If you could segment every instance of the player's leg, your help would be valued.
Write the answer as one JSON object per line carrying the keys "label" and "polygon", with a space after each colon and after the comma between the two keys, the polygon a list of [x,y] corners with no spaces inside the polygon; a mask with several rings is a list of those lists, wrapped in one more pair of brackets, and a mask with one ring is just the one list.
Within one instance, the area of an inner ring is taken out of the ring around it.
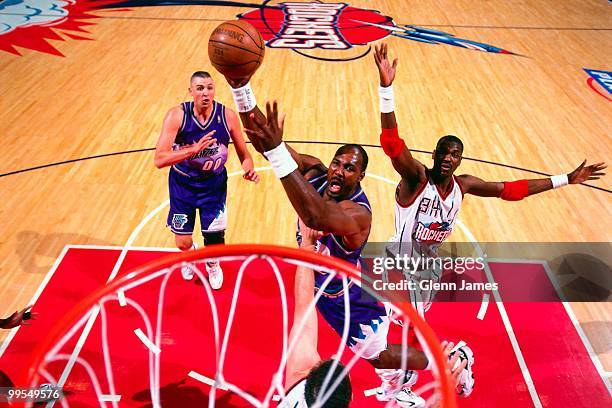
{"label": "player's leg", "polygon": [[[353,284],[348,291],[350,307],[349,326],[349,332],[347,344],[352,351],[366,360],[375,367],[382,383],[377,393],[377,399],[384,401],[392,401],[407,383],[407,371],[401,369],[402,355],[401,345],[387,345],[387,338],[390,321],[390,309],[379,302],[357,285]],[[344,301],[344,295],[328,296],[323,295],[317,303],[318,310],[325,319],[341,337],[346,319]],[[426,356],[421,350],[408,345],[407,350],[407,368],[414,370],[424,369],[428,363]],[[415,395],[410,402],[416,407],[424,406],[425,400]]]}
{"label": "player's leg", "polygon": [[[203,238],[205,246],[225,244],[225,231],[227,226],[226,203],[226,184],[224,183],[216,189],[207,191],[207,192],[198,203]],[[208,273],[210,285],[213,289],[217,289],[221,288],[223,281],[223,271],[218,261],[206,262],[206,269]]]}
{"label": "player's leg", "polygon": [[[185,180],[180,179],[183,177],[170,169],[169,180],[169,187],[170,207],[167,220],[167,225],[175,235],[175,243],[178,249],[182,251],[187,251],[194,248],[192,236],[195,223],[196,210],[196,205],[194,193],[189,187]],[[190,280],[194,277],[193,265],[186,265],[180,269],[184,280]]]}

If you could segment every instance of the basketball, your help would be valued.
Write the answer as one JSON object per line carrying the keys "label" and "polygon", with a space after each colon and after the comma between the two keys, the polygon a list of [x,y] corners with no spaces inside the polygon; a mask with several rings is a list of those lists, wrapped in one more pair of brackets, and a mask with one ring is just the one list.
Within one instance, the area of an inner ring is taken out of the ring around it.
{"label": "basketball", "polygon": [[265,51],[265,45],[262,36],[252,25],[245,21],[237,20],[233,20],[224,22],[214,29],[208,43],[208,54],[211,62],[215,69],[225,76],[231,78],[241,78],[250,76],[258,69],[262,62]]}

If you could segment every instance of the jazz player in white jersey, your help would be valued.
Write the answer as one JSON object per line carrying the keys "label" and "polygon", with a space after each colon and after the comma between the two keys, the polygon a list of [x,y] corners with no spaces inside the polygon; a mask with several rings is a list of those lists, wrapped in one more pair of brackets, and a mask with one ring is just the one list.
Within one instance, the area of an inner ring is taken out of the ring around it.
{"label": "jazz player in white jersey", "polygon": [[[411,153],[398,133],[394,107],[392,84],[396,74],[397,58],[392,62],[388,59],[386,43],[376,47],[374,55],[379,74],[379,89],[382,131],[380,138],[381,145],[386,155],[390,157],[392,164],[401,177],[396,192],[394,251],[416,257],[436,257],[439,246],[445,241],[452,232],[461,206],[464,193],[484,197],[496,197],[511,201],[518,201],[528,196],[570,184],[578,184],[588,180],[594,180],[605,174],[601,171],[607,167],[603,162],[587,166],[585,161],[571,173],[539,179],[521,180],[510,182],[488,182],[470,175],[455,176],[454,173],[461,163],[463,148],[463,142],[456,136],[448,135],[439,139],[432,154],[433,167],[430,169],[412,157]],[[456,350],[468,361],[465,371],[461,376],[458,391],[461,395],[468,396],[472,391],[474,382],[471,370],[474,356],[468,346]],[[429,308],[432,293],[421,295],[422,302],[418,302],[421,314]],[[430,274],[424,278],[439,279],[440,274],[429,270]]]}

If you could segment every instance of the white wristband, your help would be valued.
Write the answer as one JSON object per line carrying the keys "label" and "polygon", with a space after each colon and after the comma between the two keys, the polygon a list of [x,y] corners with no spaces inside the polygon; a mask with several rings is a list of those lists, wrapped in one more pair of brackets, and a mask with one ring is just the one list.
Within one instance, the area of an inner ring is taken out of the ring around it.
{"label": "white wristband", "polygon": [[248,83],[241,88],[231,89],[233,96],[238,112],[244,113],[253,110],[257,105],[255,96],[250,86],[250,83]]}
{"label": "white wristband", "polygon": [[563,174],[561,175],[551,176],[550,178],[552,183],[553,189],[554,189],[568,185],[569,182],[567,174]]}
{"label": "white wristband", "polygon": [[380,102],[380,109],[381,113],[389,113],[395,111],[394,101],[394,97],[393,86],[391,85],[387,87],[383,87],[379,85],[378,90]]}
{"label": "white wristband", "polygon": [[285,177],[298,168],[297,164],[291,155],[285,143],[281,141],[281,144],[273,149],[263,153],[265,157],[269,160],[275,174],[280,179]]}

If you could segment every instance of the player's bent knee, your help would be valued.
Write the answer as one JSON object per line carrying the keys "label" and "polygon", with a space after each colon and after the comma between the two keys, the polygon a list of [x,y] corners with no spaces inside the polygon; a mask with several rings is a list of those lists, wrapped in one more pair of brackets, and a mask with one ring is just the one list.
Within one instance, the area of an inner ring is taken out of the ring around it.
{"label": "player's bent knee", "polygon": [[175,236],[175,240],[177,248],[182,251],[187,251],[193,248],[193,243],[192,236],[190,235],[180,235],[176,234]]}
{"label": "player's bent knee", "polygon": [[221,231],[216,231],[212,232],[206,231],[202,231],[203,236],[204,240],[204,244],[207,246],[209,245],[224,244],[225,242],[225,231],[223,230]]}

